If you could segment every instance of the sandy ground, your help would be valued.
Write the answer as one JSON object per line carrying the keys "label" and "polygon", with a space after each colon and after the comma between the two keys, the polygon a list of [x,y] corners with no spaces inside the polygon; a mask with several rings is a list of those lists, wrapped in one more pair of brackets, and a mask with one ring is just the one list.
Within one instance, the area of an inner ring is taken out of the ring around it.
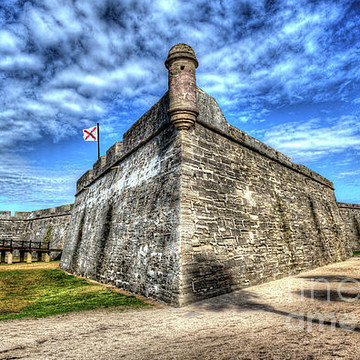
{"label": "sandy ground", "polygon": [[[0,359],[220,359],[360,359],[357,347],[360,342],[360,301],[356,298],[360,291],[360,257],[355,257],[344,262],[330,265],[292,277],[271,282],[181,308],[160,307],[152,310],[133,312],[119,312],[115,310],[98,310],[36,320],[18,320],[1,323],[0,348]],[[355,280],[345,283],[347,277]]]}

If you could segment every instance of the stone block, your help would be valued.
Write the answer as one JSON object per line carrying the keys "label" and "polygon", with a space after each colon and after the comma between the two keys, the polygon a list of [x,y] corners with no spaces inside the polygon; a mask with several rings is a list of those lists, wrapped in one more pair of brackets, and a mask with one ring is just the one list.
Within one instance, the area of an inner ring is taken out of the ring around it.
{"label": "stone block", "polygon": [[105,168],[106,166],[106,156],[102,156],[94,163],[93,168],[93,177],[94,179],[100,175]]}
{"label": "stone block", "polygon": [[123,143],[121,142],[117,142],[109,148],[106,153],[106,166],[108,167],[112,165],[119,159],[120,159],[123,154]]}
{"label": "stone block", "polygon": [[93,170],[91,169],[87,171],[78,179],[76,189],[77,192],[81,191],[84,188],[90,183],[93,178]]}

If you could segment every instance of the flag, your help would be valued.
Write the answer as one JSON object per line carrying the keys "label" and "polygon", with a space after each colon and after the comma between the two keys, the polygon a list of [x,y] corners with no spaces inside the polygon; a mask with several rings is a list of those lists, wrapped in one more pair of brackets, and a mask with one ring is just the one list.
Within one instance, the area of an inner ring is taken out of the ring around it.
{"label": "flag", "polygon": [[94,126],[88,129],[84,129],[83,132],[83,137],[85,141],[98,141],[97,136],[97,126]]}

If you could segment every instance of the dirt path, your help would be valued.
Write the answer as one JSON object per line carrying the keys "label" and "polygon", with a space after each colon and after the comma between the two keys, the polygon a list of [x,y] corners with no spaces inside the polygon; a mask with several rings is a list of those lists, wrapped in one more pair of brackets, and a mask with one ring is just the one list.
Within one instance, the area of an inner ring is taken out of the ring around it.
{"label": "dirt path", "polygon": [[[200,302],[180,309],[166,307],[148,311],[121,313],[107,310],[86,312],[37,320],[19,320],[1,323],[0,348],[0,359],[189,359],[360,359],[357,349],[360,339],[360,300],[351,301],[360,293],[360,285],[349,282],[345,284],[340,281],[346,278],[352,278],[360,282],[360,258],[356,257],[341,263],[331,265],[292,277],[253,287],[227,295]],[[330,284],[313,282],[313,278],[325,280]],[[347,325],[355,330],[343,329]],[[340,296],[337,290],[341,286]]]}

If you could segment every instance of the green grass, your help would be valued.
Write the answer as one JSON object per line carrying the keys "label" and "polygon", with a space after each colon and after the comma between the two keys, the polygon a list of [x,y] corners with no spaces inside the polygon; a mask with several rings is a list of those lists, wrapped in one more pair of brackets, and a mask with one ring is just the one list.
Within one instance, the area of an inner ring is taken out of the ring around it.
{"label": "green grass", "polygon": [[117,307],[121,310],[132,308],[139,308],[150,305],[140,300],[135,297],[122,294],[102,285],[91,283],[84,279],[68,275],[58,269],[36,268],[7,270],[9,268],[0,271],[0,321],[25,317],[39,318],[53,315],[99,308]]}
{"label": "green grass", "polygon": [[353,255],[356,256],[360,255],[360,251],[354,251]]}

